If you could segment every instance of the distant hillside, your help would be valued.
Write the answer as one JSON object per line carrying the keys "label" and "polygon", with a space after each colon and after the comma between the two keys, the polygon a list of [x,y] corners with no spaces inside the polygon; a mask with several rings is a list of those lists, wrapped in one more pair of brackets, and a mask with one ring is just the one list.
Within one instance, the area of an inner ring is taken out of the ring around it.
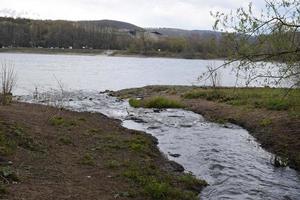
{"label": "distant hillside", "polygon": [[125,22],[109,20],[87,21],[77,21],[55,20],[37,20],[17,18],[0,17],[0,47],[33,47],[56,48],[82,48],[105,49],[124,49],[128,47],[133,35],[129,34],[132,32],[143,31],[141,27]]}
{"label": "distant hillside", "polygon": [[153,32],[157,32],[160,33],[165,36],[172,37],[190,37],[194,35],[195,35],[199,36],[203,38],[210,37],[214,36],[218,38],[222,36],[222,33],[220,32],[205,30],[186,30],[182,29],[166,28],[147,28],[146,30]]}
{"label": "distant hillside", "polygon": [[95,26],[99,28],[100,27],[106,27],[115,29],[119,29],[136,30],[142,30],[144,29],[133,24],[125,22],[112,20],[99,20],[95,21],[77,21],[79,22],[76,22],[85,27],[91,26],[89,27],[93,27]]}

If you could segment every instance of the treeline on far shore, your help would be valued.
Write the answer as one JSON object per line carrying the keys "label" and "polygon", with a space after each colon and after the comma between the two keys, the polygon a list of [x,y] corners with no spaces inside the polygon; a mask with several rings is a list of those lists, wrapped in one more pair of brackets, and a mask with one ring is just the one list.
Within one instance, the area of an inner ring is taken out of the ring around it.
{"label": "treeline on far shore", "polygon": [[192,34],[188,36],[168,36],[137,27],[133,25],[119,28],[113,24],[104,24],[99,21],[70,21],[34,20],[28,19],[0,17],[0,48],[4,49],[32,48],[41,49],[67,49],[76,51],[76,49],[103,50],[111,49],[116,50],[121,54],[140,54],[148,56],[164,56],[190,58],[211,58],[226,57],[228,54],[228,48],[232,45],[228,44],[229,40],[221,34],[208,34],[204,35],[198,34]]}
{"label": "treeline on far shore", "polygon": [[[272,55],[276,52],[285,52],[286,48],[279,46],[269,41],[277,40],[282,43],[291,38],[298,42],[300,41],[300,34],[297,32],[293,34],[287,33],[283,36],[276,38],[265,35],[255,36],[250,36],[238,34],[209,31],[192,31],[180,30],[190,33],[185,35],[177,34],[170,35],[158,32],[160,29],[144,29],[129,23],[109,20],[91,21],[36,20],[28,19],[0,17],[0,48],[4,51],[23,48],[32,49],[36,52],[38,49],[51,49],[55,52],[97,52],[101,50],[114,50],[118,54],[136,54],[148,56],[174,57],[189,58],[201,58],[205,59],[216,58],[238,58],[242,55]],[[280,57],[274,56],[269,58],[273,60],[290,60],[290,55],[285,56],[280,53]],[[300,56],[293,53],[293,60],[300,60]],[[44,50],[39,51],[46,52]]]}

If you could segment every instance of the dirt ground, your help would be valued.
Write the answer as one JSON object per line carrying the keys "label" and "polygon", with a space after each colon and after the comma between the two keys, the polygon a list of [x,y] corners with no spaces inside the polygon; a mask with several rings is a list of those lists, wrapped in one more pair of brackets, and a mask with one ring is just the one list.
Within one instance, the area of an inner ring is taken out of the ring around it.
{"label": "dirt ground", "polygon": [[0,106],[0,174],[1,179],[0,195],[1,199],[18,200],[32,200],[69,199],[95,200],[124,199],[197,199],[198,192],[207,184],[203,181],[197,180],[191,175],[182,173],[181,167],[166,159],[159,151],[154,138],[146,134],[121,127],[119,121],[110,119],[100,114],[82,113],[73,112],[44,106],[21,103],[14,103],[9,106]]}

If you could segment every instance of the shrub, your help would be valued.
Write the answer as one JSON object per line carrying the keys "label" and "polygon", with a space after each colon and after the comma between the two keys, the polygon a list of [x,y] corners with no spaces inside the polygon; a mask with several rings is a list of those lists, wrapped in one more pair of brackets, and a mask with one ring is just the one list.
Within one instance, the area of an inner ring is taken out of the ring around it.
{"label": "shrub", "polygon": [[3,105],[9,104],[12,100],[12,91],[16,84],[16,74],[14,70],[14,66],[12,63],[8,63],[4,62],[1,65],[1,100]]}
{"label": "shrub", "polygon": [[141,107],[141,100],[135,99],[130,99],[129,102],[130,106],[134,107],[135,108]]}
{"label": "shrub", "polygon": [[175,100],[164,98],[166,97],[155,97],[150,99],[145,102],[145,107],[148,108],[181,108],[184,106],[181,103]]}

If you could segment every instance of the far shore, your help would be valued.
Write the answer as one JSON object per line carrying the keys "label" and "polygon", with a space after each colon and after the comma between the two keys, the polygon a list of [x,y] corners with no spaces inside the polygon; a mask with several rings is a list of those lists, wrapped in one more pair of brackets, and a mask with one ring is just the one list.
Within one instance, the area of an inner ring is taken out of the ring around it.
{"label": "far shore", "polygon": [[94,49],[80,49],[58,48],[37,48],[15,47],[11,48],[5,47],[7,48],[0,48],[0,53],[21,53],[44,54],[54,54],[77,55],[92,55],[90,56],[99,55],[109,56],[122,57],[127,57],[150,58],[166,58],[189,59],[200,59],[207,60],[212,59],[216,60],[226,59],[224,58],[216,57],[212,56],[195,54],[196,55],[187,55],[183,53],[176,53],[166,52],[152,51],[144,53],[132,52],[130,52],[126,50],[116,50]]}
{"label": "far shore", "polygon": [[106,55],[106,54],[108,51],[97,49],[71,49],[53,48],[25,48],[22,47],[18,48],[0,48],[0,53],[24,53],[43,54],[61,54],[80,55]]}

